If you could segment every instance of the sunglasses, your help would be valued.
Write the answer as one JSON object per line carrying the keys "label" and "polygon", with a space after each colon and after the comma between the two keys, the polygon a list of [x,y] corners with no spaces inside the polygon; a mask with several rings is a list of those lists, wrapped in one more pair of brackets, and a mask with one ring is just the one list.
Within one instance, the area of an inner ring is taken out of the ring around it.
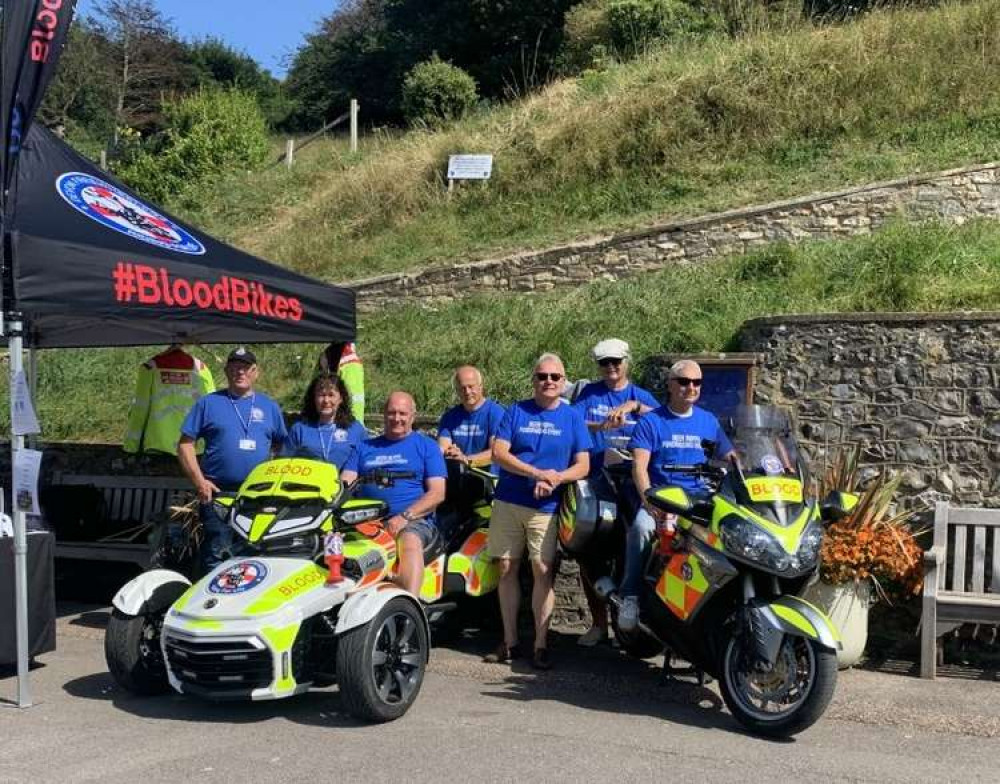
{"label": "sunglasses", "polygon": [[619,358],[615,358],[607,357],[599,360],[598,361],[599,366],[604,367],[615,366],[622,365],[623,359]]}
{"label": "sunglasses", "polygon": [[559,373],[552,373],[536,372],[534,375],[535,380],[541,382],[550,381],[557,382],[563,379],[563,375]]}
{"label": "sunglasses", "polygon": [[701,388],[703,381],[702,379],[697,379],[681,377],[675,377],[670,380],[672,380],[682,387],[686,387],[692,385],[696,388]]}

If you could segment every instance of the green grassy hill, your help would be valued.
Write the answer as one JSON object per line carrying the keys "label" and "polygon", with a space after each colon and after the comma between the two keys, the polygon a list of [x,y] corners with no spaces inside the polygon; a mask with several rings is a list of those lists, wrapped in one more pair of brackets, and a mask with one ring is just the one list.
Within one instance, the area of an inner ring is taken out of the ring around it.
{"label": "green grassy hill", "polygon": [[[199,225],[246,249],[326,280],[339,281],[545,245],[601,232],[921,171],[1000,158],[1000,2],[981,1],[923,11],[879,12],[842,26],[765,32],[733,42],[719,40],[662,50],[641,60],[553,85],[536,96],[474,116],[447,131],[367,135],[360,155],[350,156],[341,141],[320,142],[303,152],[293,172],[280,167],[250,175],[235,174],[174,208]],[[745,319],[792,312],[995,309],[1000,295],[1000,225],[983,222],[959,228],[895,226],[874,237],[796,247],[776,246],[752,254],[637,278],[526,297],[486,296],[434,307],[403,306],[362,318],[359,337],[368,372],[370,408],[377,409],[391,388],[410,388],[424,412],[436,414],[452,402],[448,375],[457,363],[473,361],[485,369],[490,392],[505,400],[526,395],[531,361],[544,350],[563,353],[572,377],[593,374],[586,351],[599,338],[614,335],[630,340],[640,361],[653,353],[724,351]],[[41,358],[39,408],[47,439],[120,440],[135,369],[150,350],[48,352]],[[262,388],[295,409],[318,354],[317,346],[262,346]],[[445,160],[453,152],[494,152],[496,178],[486,188],[468,187],[449,199],[442,183]],[[219,372],[227,348],[210,346],[201,352]]]}
{"label": "green grassy hill", "polygon": [[[798,27],[669,47],[636,61],[554,83],[539,95],[482,112],[444,131],[366,134],[359,155],[351,157],[341,141],[320,142],[304,151],[291,174],[282,167],[216,182],[180,208],[187,217],[249,250],[327,280],[339,281],[551,244],[646,223],[997,158],[1000,135],[1000,3],[982,1],[923,10],[881,11],[840,26]],[[470,186],[448,199],[443,180],[447,155],[458,152],[494,153],[496,175],[487,187]]]}
{"label": "green grassy hill", "polygon": [[[453,402],[449,375],[456,364],[472,361],[484,368],[490,393],[506,401],[528,395],[531,363],[543,350],[562,353],[571,378],[596,375],[587,351],[599,339],[613,335],[629,340],[639,361],[658,352],[726,351],[744,320],[768,314],[872,310],[881,311],[995,309],[1000,299],[1000,224],[980,221],[960,228],[895,226],[873,237],[792,247],[776,246],[748,255],[616,283],[599,283],[568,292],[552,292],[531,297],[485,296],[437,307],[403,306],[363,320],[360,337],[368,376],[371,407],[376,409],[393,387],[413,390],[422,413],[438,414]],[[134,371],[150,350],[68,350],[42,353],[40,363],[40,416],[47,439],[121,440]],[[320,346],[257,346],[262,368],[261,387],[276,396],[286,408],[297,409]],[[228,347],[218,346],[199,351],[219,373]]]}

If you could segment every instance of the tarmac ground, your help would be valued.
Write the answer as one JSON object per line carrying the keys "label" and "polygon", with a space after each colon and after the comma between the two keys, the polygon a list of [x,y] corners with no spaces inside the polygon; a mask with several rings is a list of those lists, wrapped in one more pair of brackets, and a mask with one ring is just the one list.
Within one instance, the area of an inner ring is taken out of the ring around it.
{"label": "tarmac ground", "polygon": [[498,781],[758,781],[997,782],[1000,768],[1000,680],[995,672],[949,668],[933,683],[906,674],[852,670],[840,673],[836,695],[825,716],[811,729],[788,741],[767,740],[745,734],[729,715],[714,685],[700,686],[691,678],[662,683],[658,663],[632,660],[607,645],[586,651],[575,645],[576,634],[553,635],[554,670],[538,674],[520,661],[512,666],[483,664],[481,658],[495,640],[472,636],[435,649],[420,696],[408,715],[388,725],[364,725],[342,712],[335,687],[276,702],[211,703],[179,695],[142,699],[122,691],[106,671],[102,644],[107,608],[60,604],[57,651],[40,657],[30,676],[35,706],[22,711],[13,706],[17,680],[9,669],[0,674],[0,782],[135,782],[216,781],[238,774],[241,781],[392,778],[412,782],[451,780]]}

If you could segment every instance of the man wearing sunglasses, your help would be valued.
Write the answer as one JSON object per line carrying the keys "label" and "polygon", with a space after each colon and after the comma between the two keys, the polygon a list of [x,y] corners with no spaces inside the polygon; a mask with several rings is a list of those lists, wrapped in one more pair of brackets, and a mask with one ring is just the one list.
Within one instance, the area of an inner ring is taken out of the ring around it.
{"label": "man wearing sunglasses", "polygon": [[[592,355],[598,366],[601,379],[585,386],[573,404],[583,415],[593,441],[590,457],[590,479],[598,478],[604,465],[604,453],[611,436],[630,437],[640,415],[659,407],[659,403],[648,391],[632,383],[629,378],[630,348],[628,342],[612,338],[600,341],[592,348]],[[601,572],[601,563],[588,564],[581,562],[582,581],[592,619],[591,627],[577,640],[579,645],[590,647],[609,639],[607,607],[592,589],[591,568]]]}
{"label": "man wearing sunglasses", "polygon": [[703,377],[701,367],[692,360],[681,360],[671,367],[668,376],[668,397],[666,405],[656,409],[643,417],[633,432],[630,444],[633,456],[633,480],[643,504],[627,533],[625,572],[621,590],[623,600],[619,617],[619,627],[628,632],[637,626],[639,614],[638,595],[641,584],[642,552],[655,531],[654,515],[660,514],[645,501],[645,491],[668,484],[682,487],[689,493],[697,495],[705,491],[702,480],[689,474],[670,472],[670,466],[700,464],[709,460],[701,443],[706,440],[716,443],[716,455],[726,459],[733,453],[733,448],[716,417],[695,405],[700,396]]}
{"label": "man wearing sunglasses", "polygon": [[590,436],[581,414],[560,398],[564,386],[565,372],[561,359],[553,354],[543,354],[536,363],[532,375],[533,397],[512,404],[497,429],[492,451],[493,462],[500,468],[489,530],[488,553],[499,562],[500,580],[498,592],[505,636],[495,652],[486,657],[488,662],[505,663],[521,655],[518,639],[517,619],[520,602],[519,565],[526,548],[530,559],[534,578],[532,605],[535,622],[533,666],[539,669],[550,669],[547,641],[548,629],[554,607],[553,574],[557,540],[555,515],[560,485],[580,479],[588,475]]}

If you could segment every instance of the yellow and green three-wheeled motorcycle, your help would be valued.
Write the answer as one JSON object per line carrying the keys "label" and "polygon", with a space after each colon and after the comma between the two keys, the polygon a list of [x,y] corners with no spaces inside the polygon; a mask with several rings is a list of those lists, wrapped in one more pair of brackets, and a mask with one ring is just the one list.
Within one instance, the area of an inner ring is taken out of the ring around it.
{"label": "yellow and green three-wheeled motorcycle", "polygon": [[[212,699],[274,700],[336,683],[347,711],[370,721],[389,721],[404,714],[419,694],[430,649],[430,622],[455,604],[448,599],[458,595],[480,596],[496,589],[498,570],[485,554],[493,480],[490,473],[450,464],[449,497],[438,516],[438,537],[425,548],[426,567],[419,600],[390,581],[397,563],[395,539],[381,526],[387,514],[384,502],[354,497],[360,482],[389,483],[403,475],[386,470],[362,476],[352,487],[341,482],[336,466],[308,459],[281,458],[258,465],[234,496],[217,497],[218,511],[237,534],[241,556],[228,559],[194,584],[178,572],[155,568],[130,581],[116,594],[105,640],[106,660],[117,682],[132,693],[148,694],[175,691]],[[342,580],[331,583],[324,559],[325,545],[332,534],[340,534],[343,555]]]}

